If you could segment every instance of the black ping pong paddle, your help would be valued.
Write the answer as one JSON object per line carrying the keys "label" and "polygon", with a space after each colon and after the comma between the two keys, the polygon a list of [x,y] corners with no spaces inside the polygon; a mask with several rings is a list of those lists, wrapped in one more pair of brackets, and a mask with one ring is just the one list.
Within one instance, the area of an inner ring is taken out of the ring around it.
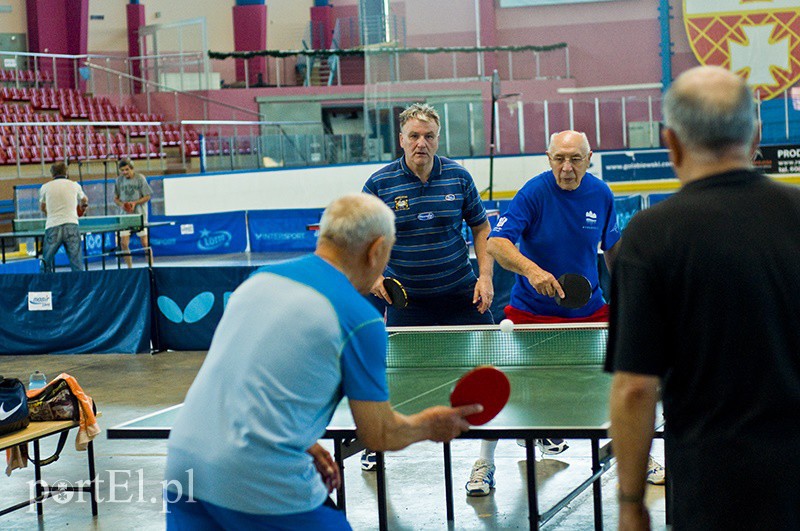
{"label": "black ping pong paddle", "polygon": [[592,288],[589,280],[585,277],[579,274],[566,273],[557,279],[566,296],[562,299],[557,293],[555,297],[556,304],[564,308],[575,309],[583,307],[591,299],[592,293]]}
{"label": "black ping pong paddle", "polygon": [[408,297],[405,289],[399,281],[390,277],[386,277],[383,281],[383,286],[389,295],[392,301],[391,305],[395,308],[401,309],[407,307],[408,303]]}
{"label": "black ping pong paddle", "polygon": [[475,404],[480,404],[484,407],[482,412],[465,417],[468,422],[473,425],[481,425],[490,421],[504,408],[510,396],[510,383],[506,375],[501,371],[492,366],[481,366],[471,370],[462,376],[456,384],[450,396],[450,402],[453,407]]}

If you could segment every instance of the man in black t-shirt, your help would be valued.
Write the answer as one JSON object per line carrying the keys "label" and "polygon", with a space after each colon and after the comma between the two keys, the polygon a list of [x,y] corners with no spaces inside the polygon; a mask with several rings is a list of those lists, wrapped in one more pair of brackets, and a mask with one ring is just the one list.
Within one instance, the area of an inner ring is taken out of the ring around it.
{"label": "man in black t-shirt", "polygon": [[646,462],[652,437],[660,383],[663,388],[667,464],[673,488],[672,520],[675,529],[800,529],[800,298],[800,190],[779,184],[751,170],[751,160],[758,142],[754,99],[741,78],[720,67],[698,67],[681,74],[664,97],[665,130],[663,136],[683,189],[672,198],[636,215],[627,227],[613,274],[607,369],[614,372],[611,399],[612,441],[618,458],[621,529],[648,529],[649,516],[644,503]]}

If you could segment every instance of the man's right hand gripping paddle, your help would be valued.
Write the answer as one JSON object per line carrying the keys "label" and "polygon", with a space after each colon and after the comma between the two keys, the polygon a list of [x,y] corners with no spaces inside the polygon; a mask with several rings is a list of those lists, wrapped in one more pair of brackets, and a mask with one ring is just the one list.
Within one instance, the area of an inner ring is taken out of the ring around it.
{"label": "man's right hand gripping paddle", "polygon": [[557,293],[555,297],[556,304],[565,308],[574,309],[580,308],[587,304],[591,298],[592,292],[591,284],[587,278],[579,274],[566,273],[559,277],[558,281],[566,295],[562,298]]}

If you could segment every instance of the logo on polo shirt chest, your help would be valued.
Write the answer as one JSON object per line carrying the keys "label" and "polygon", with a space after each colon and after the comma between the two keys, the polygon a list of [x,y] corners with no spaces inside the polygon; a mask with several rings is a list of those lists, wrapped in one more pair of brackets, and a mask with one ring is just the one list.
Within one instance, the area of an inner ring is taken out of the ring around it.
{"label": "logo on polo shirt chest", "polygon": [[456,196],[453,194],[448,194],[444,196],[445,201],[454,201],[456,200]]}
{"label": "logo on polo shirt chest", "polygon": [[397,196],[394,200],[394,211],[406,210],[410,209],[409,208],[409,201],[408,196]]}

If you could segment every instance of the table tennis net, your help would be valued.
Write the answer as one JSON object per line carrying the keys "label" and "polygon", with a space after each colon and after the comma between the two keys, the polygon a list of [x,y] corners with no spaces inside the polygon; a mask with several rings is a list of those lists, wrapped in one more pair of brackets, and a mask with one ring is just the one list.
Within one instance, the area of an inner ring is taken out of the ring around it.
{"label": "table tennis net", "polygon": [[458,330],[430,328],[423,332],[418,330],[411,332],[390,332],[388,341],[387,368],[398,368],[471,367],[490,364],[501,367],[524,366],[567,366],[602,365],[604,361],[608,332],[607,328],[584,328],[576,326],[568,328],[562,327],[550,329],[541,328],[516,330],[512,333],[505,333],[492,329],[462,331]]}

